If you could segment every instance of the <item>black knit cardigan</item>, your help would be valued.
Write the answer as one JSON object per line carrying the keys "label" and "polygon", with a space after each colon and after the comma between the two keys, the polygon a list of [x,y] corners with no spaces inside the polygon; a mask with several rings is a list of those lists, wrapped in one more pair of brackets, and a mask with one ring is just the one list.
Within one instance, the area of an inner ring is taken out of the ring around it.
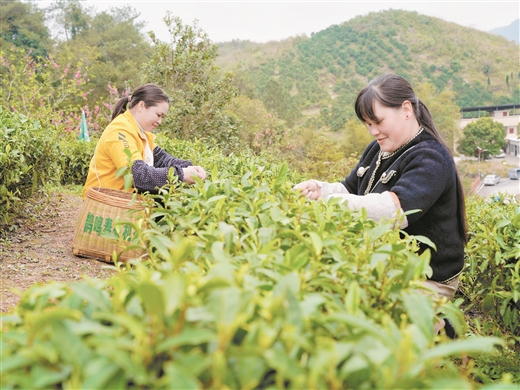
{"label": "black knit cardigan", "polygon": [[[374,172],[380,149],[376,141],[372,142],[365,150],[358,164],[342,183],[351,194],[364,195],[373,174],[372,184],[369,193],[381,193],[385,191],[392,191],[398,196],[403,211],[420,210],[407,216],[409,226],[403,230],[411,235],[421,235],[430,239],[437,247],[436,251],[432,249],[430,265],[434,271],[431,280],[445,283],[460,273],[464,265],[464,252],[465,240],[461,233],[462,222],[459,217],[457,195],[456,170],[454,162],[447,150],[426,131],[422,131],[418,136],[390,156],[382,159],[379,168]],[[419,253],[423,253],[427,246],[421,243]]]}

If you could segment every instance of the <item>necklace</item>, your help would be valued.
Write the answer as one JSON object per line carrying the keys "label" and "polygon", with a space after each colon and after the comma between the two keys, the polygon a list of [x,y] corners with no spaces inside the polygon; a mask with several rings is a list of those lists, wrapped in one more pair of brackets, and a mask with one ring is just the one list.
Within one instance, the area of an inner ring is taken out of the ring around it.
{"label": "necklace", "polygon": [[380,165],[382,160],[390,158],[396,154],[409,144],[413,140],[423,131],[423,127],[421,125],[418,131],[411,139],[409,139],[406,143],[402,145],[393,152],[387,152],[379,151],[378,158],[374,170],[371,176],[367,187],[363,195],[369,194],[373,184],[378,169]]}

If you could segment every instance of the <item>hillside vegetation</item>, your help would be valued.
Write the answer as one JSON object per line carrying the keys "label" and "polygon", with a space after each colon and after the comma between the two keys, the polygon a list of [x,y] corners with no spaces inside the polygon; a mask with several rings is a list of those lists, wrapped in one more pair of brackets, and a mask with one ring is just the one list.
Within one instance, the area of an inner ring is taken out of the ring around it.
{"label": "hillside vegetation", "polygon": [[278,115],[291,122],[300,114],[320,114],[332,130],[339,130],[345,122],[347,114],[340,118],[336,112],[350,111],[355,94],[372,78],[385,72],[397,73],[410,80],[414,85],[425,82],[433,85],[438,91],[452,90],[458,107],[512,103],[518,95],[518,45],[502,37],[413,12],[394,10],[389,10],[358,17],[339,25],[334,25],[308,37],[295,37],[284,41],[259,44],[246,41],[236,41],[219,44],[219,65],[225,70],[232,70],[236,73],[237,85],[242,93],[262,99],[268,109],[273,90],[279,89],[283,103],[277,107]]}

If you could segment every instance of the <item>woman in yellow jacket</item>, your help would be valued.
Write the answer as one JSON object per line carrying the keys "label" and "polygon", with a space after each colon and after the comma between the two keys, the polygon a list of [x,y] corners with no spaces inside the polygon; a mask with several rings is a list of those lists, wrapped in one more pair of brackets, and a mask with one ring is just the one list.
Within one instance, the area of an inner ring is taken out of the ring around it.
{"label": "woman in yellow jacket", "polygon": [[119,100],[115,106],[111,121],[101,136],[90,164],[87,178],[82,194],[84,199],[89,188],[108,188],[120,190],[124,190],[124,181],[122,176],[116,177],[117,170],[128,165],[129,161],[124,149],[130,149],[132,165],[131,172],[133,176],[134,186],[139,192],[154,191],[166,184],[169,169],[173,168],[179,179],[189,184],[194,184],[194,175],[205,181],[206,173],[202,167],[193,165],[191,161],[178,159],[172,156],[155,144],[155,136],[152,132],[160,125],[169,108],[169,97],[157,86],[153,84],[146,84],[139,87],[130,95]]}

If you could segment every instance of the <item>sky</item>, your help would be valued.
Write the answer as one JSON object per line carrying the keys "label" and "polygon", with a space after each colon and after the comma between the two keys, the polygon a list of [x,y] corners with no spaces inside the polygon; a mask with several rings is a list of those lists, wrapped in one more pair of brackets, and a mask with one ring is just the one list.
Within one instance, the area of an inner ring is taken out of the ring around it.
{"label": "sky", "polygon": [[506,26],[520,17],[520,1],[429,1],[425,0],[407,1],[273,1],[183,1],[161,0],[84,0],[86,4],[94,6],[98,11],[104,11],[112,7],[119,7],[127,4],[141,14],[139,20],[147,22],[144,31],[154,31],[158,38],[164,41],[169,41],[169,35],[163,20],[167,11],[181,18],[184,24],[192,24],[197,18],[199,27],[206,32],[213,42],[226,42],[234,39],[249,40],[262,43],[274,40],[279,41],[292,36],[306,35],[323,30],[334,24],[340,24],[358,16],[389,9],[397,9],[417,12],[424,15],[435,17],[464,26],[486,31]]}

